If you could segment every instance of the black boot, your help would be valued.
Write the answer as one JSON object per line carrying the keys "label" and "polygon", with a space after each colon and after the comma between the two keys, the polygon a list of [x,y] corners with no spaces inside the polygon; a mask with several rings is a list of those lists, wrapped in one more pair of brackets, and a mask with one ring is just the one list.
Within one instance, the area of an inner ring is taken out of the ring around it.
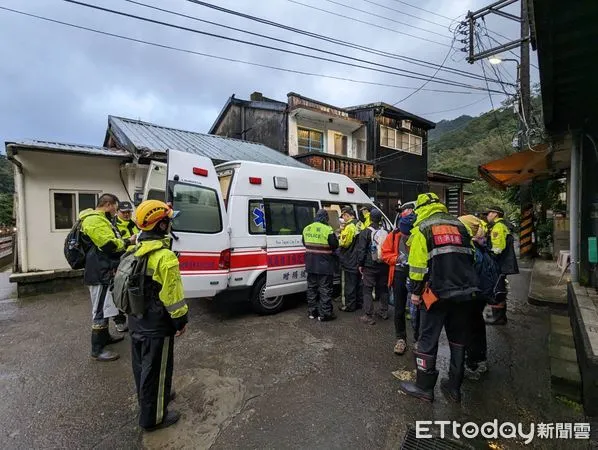
{"label": "black boot", "polygon": [[463,381],[465,369],[465,345],[448,344],[450,345],[451,354],[449,372],[449,377],[441,380],[440,387],[441,385],[441,390],[452,402],[459,403],[461,400],[461,386]]}
{"label": "black boot", "polygon": [[433,402],[434,398],[434,388],[439,374],[435,366],[436,358],[428,355],[417,353],[415,355],[417,366],[416,379],[416,383],[408,382],[401,382],[399,387],[401,391],[408,395],[412,396],[425,401]]}
{"label": "black boot", "polygon": [[119,354],[105,349],[104,348],[107,342],[106,337],[108,330],[106,329],[92,329],[91,343],[92,345],[91,357],[98,361],[104,362],[113,361],[119,358]]}
{"label": "black boot", "polygon": [[507,325],[507,316],[506,314],[507,310],[506,303],[500,305],[496,305],[499,307],[491,307],[491,314],[485,318],[485,323],[488,325]]}

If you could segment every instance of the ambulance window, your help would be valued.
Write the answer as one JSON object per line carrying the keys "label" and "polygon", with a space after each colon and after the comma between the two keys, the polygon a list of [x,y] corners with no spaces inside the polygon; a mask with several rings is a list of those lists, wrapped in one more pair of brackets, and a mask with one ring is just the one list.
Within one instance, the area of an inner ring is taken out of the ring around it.
{"label": "ambulance window", "polygon": [[262,234],[266,233],[266,225],[265,216],[264,201],[260,199],[261,200],[249,200],[248,205],[249,229],[249,234]]}
{"label": "ambulance window", "polygon": [[299,235],[308,224],[312,223],[318,208],[318,203],[314,202],[289,201],[273,200],[264,200],[266,216],[266,231],[268,235]]}
{"label": "ambulance window", "polygon": [[181,232],[210,233],[217,233],[222,231],[222,222],[218,196],[215,190],[204,187],[175,183],[172,188],[173,209],[179,212],[178,216],[173,220],[173,230]]}
{"label": "ambulance window", "polygon": [[228,170],[223,172],[218,175],[220,186],[220,190],[224,201],[225,207],[228,207],[228,198],[230,190],[231,183],[233,178],[233,170]]}
{"label": "ambulance window", "polygon": [[147,200],[159,200],[165,202],[165,191],[163,190],[154,189],[150,189],[147,196]]}

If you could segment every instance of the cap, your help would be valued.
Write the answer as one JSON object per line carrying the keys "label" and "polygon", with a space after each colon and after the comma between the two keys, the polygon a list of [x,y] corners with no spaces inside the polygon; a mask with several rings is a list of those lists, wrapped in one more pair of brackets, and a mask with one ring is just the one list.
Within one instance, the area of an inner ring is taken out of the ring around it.
{"label": "cap", "polygon": [[359,208],[361,209],[358,210],[362,211],[367,210],[368,212],[372,211],[372,207],[369,205],[365,205]]}
{"label": "cap", "polygon": [[124,212],[129,212],[133,211],[133,206],[130,202],[126,201],[121,201],[123,202],[119,202],[118,206],[118,210]]}
{"label": "cap", "polygon": [[352,207],[348,206],[346,206],[341,209],[341,215],[344,214],[350,214],[354,216],[355,214],[355,213]]}
{"label": "cap", "polygon": [[373,209],[371,212],[370,218],[373,223],[380,223],[382,219],[382,213],[381,211],[377,209]]}
{"label": "cap", "polygon": [[504,209],[498,206],[493,206],[489,208],[488,208],[486,212],[488,213],[493,212],[497,213],[500,215],[504,216],[505,212],[504,213]]}

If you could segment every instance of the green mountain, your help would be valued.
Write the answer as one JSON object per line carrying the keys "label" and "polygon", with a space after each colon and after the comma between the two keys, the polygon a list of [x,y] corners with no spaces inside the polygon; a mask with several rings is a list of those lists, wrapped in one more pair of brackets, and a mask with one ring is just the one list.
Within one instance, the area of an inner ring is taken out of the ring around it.
{"label": "green mountain", "polygon": [[478,176],[478,166],[487,162],[507,156],[515,151],[512,145],[513,140],[518,128],[518,119],[511,106],[505,105],[494,110],[484,113],[477,117],[463,115],[453,120],[444,120],[438,123],[436,129],[429,134],[429,169],[435,171],[441,171],[472,178],[477,180],[465,188],[473,194],[465,197],[465,204],[468,212],[478,212],[491,205],[500,205],[510,212],[517,210],[516,205],[511,204],[505,192],[492,188]]}

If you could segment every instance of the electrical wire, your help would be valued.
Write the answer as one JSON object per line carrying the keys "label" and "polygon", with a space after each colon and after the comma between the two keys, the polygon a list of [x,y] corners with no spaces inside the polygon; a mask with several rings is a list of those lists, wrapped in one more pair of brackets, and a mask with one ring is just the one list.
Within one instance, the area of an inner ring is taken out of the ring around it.
{"label": "electrical wire", "polygon": [[[440,65],[432,62],[394,53],[384,51],[324,35],[296,28],[266,19],[232,10],[198,0],[185,0],[191,3],[221,12],[281,29],[339,45],[360,50],[382,56],[399,60],[417,65],[434,68],[441,67]],[[475,79],[484,80],[482,76],[478,74],[473,74],[467,71],[450,67],[445,67],[441,70],[451,73]],[[311,7],[310,5],[300,5]],[[498,82],[496,79],[491,81]]]}
{"label": "electrical wire", "polygon": [[[397,72],[410,73],[418,76],[410,76],[411,79],[415,79],[426,80],[422,76],[427,76],[419,73],[391,67],[390,68],[396,72],[374,68],[357,64],[309,54],[295,51],[230,37],[186,27],[162,21],[99,6],[75,0],[62,0],[65,2],[133,19],[181,30],[225,40],[280,52],[339,64],[397,76],[407,77],[408,76]],[[451,80],[437,78],[431,82],[447,85],[461,87],[476,90],[485,91],[484,87],[469,85]],[[359,60],[367,64],[376,65],[382,67],[390,67],[365,60]],[[345,58],[356,60],[355,58],[345,56]]]}
{"label": "electrical wire", "polygon": [[[10,12],[48,22],[63,25],[68,27],[106,36],[155,47],[224,61],[243,64],[285,72],[308,76],[331,79],[361,84],[395,88],[400,89],[417,89],[413,87],[367,81],[303,71],[269,65],[248,61],[225,57],[181,48],[113,33],[54,19],[1,6],[0,10]],[[475,93],[464,91],[455,91],[431,89],[424,89],[431,92],[461,94],[473,94]]]}
{"label": "electrical wire", "polygon": [[398,9],[394,8],[375,2],[371,0],[361,0],[370,4],[401,14],[432,24],[441,27],[445,29],[447,28],[447,26],[439,23],[428,20],[419,16],[414,15]]}
{"label": "electrical wire", "polygon": [[485,96],[483,98],[479,99],[474,102],[454,108],[438,111],[422,113],[418,115],[433,115],[435,114],[449,112],[459,110],[482,102],[483,101],[487,100]]}
{"label": "electrical wire", "polygon": [[405,5],[421,11],[426,12],[435,16],[443,18],[448,20],[452,22],[456,20],[429,10],[419,7],[403,1],[401,0],[392,0],[398,3],[403,4]]}
{"label": "electrical wire", "polygon": [[374,27],[378,29],[382,29],[424,41],[436,44],[447,47],[449,47],[449,44],[444,43],[436,41],[419,36],[413,35],[399,31],[395,29],[390,28],[377,24],[352,17],[348,16],[311,5],[303,3],[299,1],[295,0],[286,0],[292,3],[306,7],[322,12],[364,24]]}

